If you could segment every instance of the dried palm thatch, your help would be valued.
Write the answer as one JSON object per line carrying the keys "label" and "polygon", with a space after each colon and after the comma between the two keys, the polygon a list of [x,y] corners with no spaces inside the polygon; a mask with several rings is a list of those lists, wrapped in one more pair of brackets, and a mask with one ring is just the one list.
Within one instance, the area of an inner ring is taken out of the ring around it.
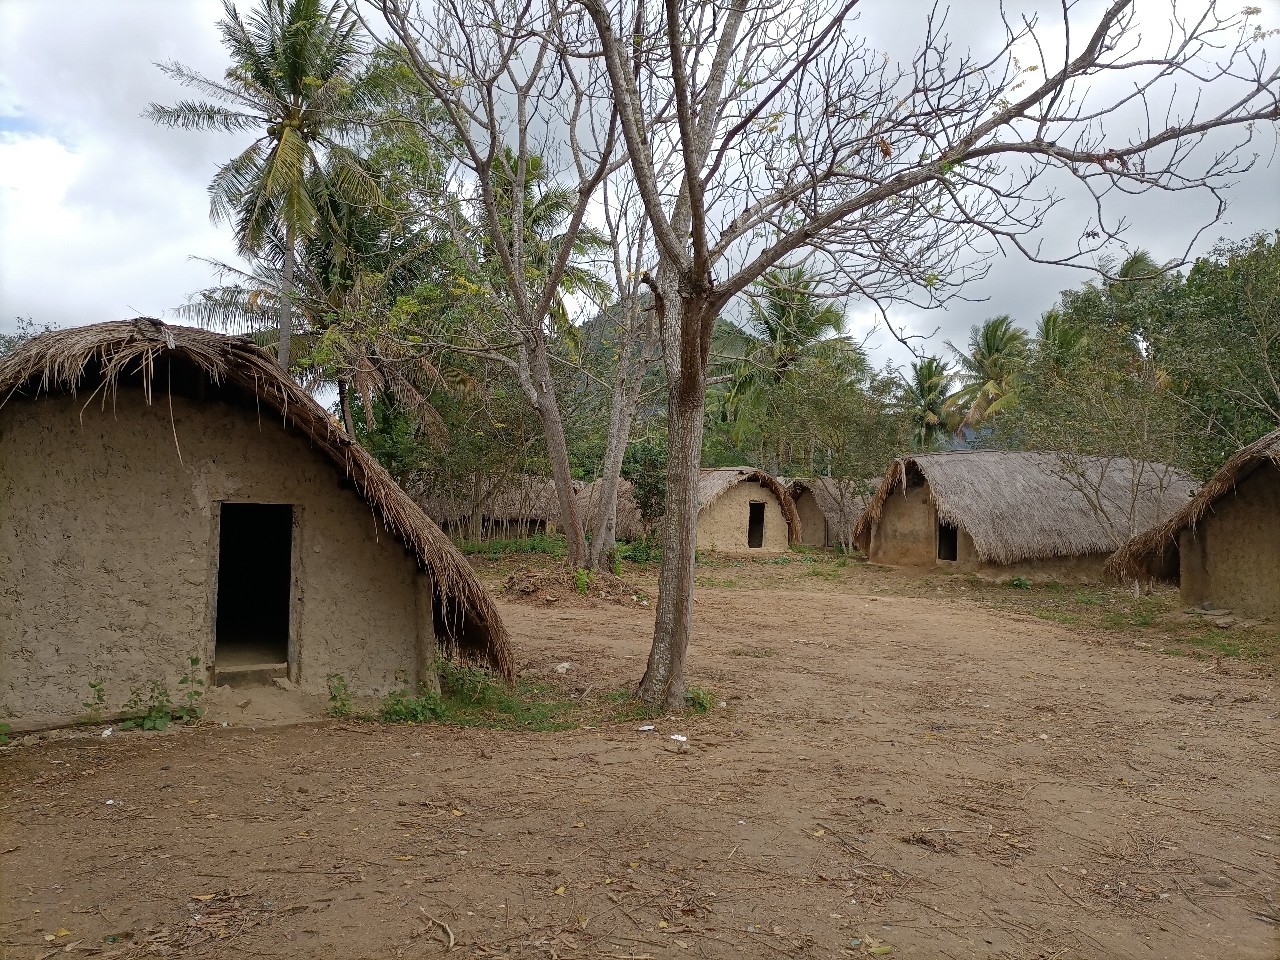
{"label": "dried palm thatch", "polygon": [[508,635],[492,601],[460,553],[368,452],[350,439],[328,413],[278,366],[274,358],[247,339],[141,318],[130,321],[104,323],[39,334],[0,360],[0,407],[15,396],[32,398],[55,392],[89,390],[89,401],[112,399],[121,384],[139,384],[148,403],[153,402],[155,390],[167,391],[175,369],[185,368],[205,377],[212,385],[239,388],[248,403],[277,412],[285,425],[301,433],[345,475],[386,526],[415,556],[421,568],[430,574],[441,604],[446,635],[439,639],[447,652],[473,662],[486,663],[510,680],[514,675],[514,659]]}
{"label": "dried palm thatch", "polygon": [[840,543],[853,543],[852,533],[861,517],[873,500],[879,485],[878,479],[853,480],[839,480],[829,477],[793,478],[786,482],[793,499],[797,501],[806,493],[811,494],[827,522],[830,531]]}
{"label": "dried palm thatch", "polygon": [[698,490],[699,511],[705,510],[732,487],[741,482],[757,482],[769,489],[779,501],[788,526],[788,542],[794,544],[801,541],[801,522],[794,502],[783,481],[766,472],[749,466],[734,467],[704,468],[700,470]]}
{"label": "dried palm thatch", "polygon": [[926,482],[939,519],[969,532],[981,561],[998,565],[1059,556],[1080,556],[1113,551],[1134,532],[1162,522],[1183,507],[1196,488],[1195,479],[1171,467],[1123,458],[1072,458],[1052,452],[1014,451],[955,451],[900,458],[890,466],[875,496],[855,530],[855,538],[865,545],[890,495]]}
{"label": "dried palm thatch", "polygon": [[[550,479],[531,475],[497,476],[476,475],[451,490],[429,486],[426,477],[411,486],[415,498],[429,517],[442,525],[459,531],[472,526],[474,520],[482,518],[490,525],[507,528],[529,526],[539,523],[551,525],[559,522],[560,510],[555,482]],[[575,492],[582,486],[575,483]]]}
{"label": "dried palm thatch", "polygon": [[[643,535],[644,525],[642,516],[634,497],[634,485],[622,478],[617,489],[617,506],[615,522],[615,539],[622,541],[634,540]],[[580,487],[576,495],[578,510],[587,532],[593,531],[599,523],[603,505],[604,479],[597,479]]]}
{"label": "dried palm thatch", "polygon": [[1276,430],[1237,451],[1186,505],[1162,523],[1152,526],[1129,541],[1110,557],[1105,567],[1108,572],[1123,578],[1141,578],[1146,571],[1170,568],[1163,562],[1176,549],[1178,534],[1185,529],[1194,529],[1201,520],[1213,510],[1215,503],[1235,490],[1236,486],[1261,466],[1270,463],[1280,468],[1280,430]]}

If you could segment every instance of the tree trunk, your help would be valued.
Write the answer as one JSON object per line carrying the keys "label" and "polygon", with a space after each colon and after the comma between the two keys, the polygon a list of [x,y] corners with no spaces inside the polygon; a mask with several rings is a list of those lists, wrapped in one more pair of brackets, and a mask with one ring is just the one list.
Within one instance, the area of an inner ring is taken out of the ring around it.
{"label": "tree trunk", "polygon": [[347,382],[340,378],[337,383],[341,415],[344,428],[349,438],[354,439],[355,433]]}
{"label": "tree trunk", "polygon": [[667,502],[662,523],[662,570],[658,574],[658,604],[653,627],[653,645],[636,695],[644,704],[669,710],[685,710],[685,655],[694,623],[694,565],[698,543],[698,479],[703,451],[703,422],[707,405],[707,349],[710,343],[710,321],[705,303],[667,295],[662,307],[668,335],[664,336],[663,351],[667,364]]}
{"label": "tree trunk", "polygon": [[629,369],[624,349],[617,380],[613,391],[607,447],[601,467],[601,491],[598,500],[599,516],[595,524],[589,549],[588,564],[592,570],[603,570],[609,556],[616,546],[617,507],[622,465],[637,404],[644,371],[641,363],[638,369]]}
{"label": "tree trunk", "polygon": [[538,337],[525,344],[524,357],[518,376],[522,390],[538,414],[542,425],[560,512],[559,525],[567,540],[567,559],[574,568],[583,568],[587,562],[587,551],[582,521],[578,514],[571,473],[566,435],[552,377],[545,343]]}
{"label": "tree trunk", "polygon": [[683,363],[679,376],[670,375],[668,407],[669,451],[665,513],[663,523],[663,553],[653,641],[645,674],[637,690],[637,697],[646,704],[669,710],[685,709],[684,663],[692,627],[699,475],[705,406],[706,372],[695,364]]}
{"label": "tree trunk", "polygon": [[283,294],[278,312],[278,362],[285,371],[289,369],[291,339],[293,331],[293,306],[296,234],[292,224],[286,224],[286,232],[283,271]]}

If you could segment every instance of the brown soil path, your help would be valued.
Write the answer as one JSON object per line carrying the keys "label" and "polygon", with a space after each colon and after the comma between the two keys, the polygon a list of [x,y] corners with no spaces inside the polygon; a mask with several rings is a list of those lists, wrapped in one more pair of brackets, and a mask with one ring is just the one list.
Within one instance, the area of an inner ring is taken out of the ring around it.
{"label": "brown soil path", "polygon": [[[646,734],[635,723],[547,734],[330,723],[256,731],[212,728],[53,742],[0,755],[0,956],[393,957],[461,957],[645,957],[1274,958],[1280,954],[1280,764],[1274,682],[1236,663],[1226,668],[1081,641],[1064,628],[958,601],[864,596],[792,587],[701,591],[691,677],[728,703],[705,717],[661,720]],[[562,682],[589,696],[636,679],[648,646],[649,610],[605,603],[595,606],[503,606],[526,668],[572,663]]]}

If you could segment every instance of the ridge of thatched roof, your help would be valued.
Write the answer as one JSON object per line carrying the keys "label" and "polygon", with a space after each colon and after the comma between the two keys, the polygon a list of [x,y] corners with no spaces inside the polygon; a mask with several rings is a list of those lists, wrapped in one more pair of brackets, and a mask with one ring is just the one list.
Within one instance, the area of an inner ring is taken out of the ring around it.
{"label": "ridge of thatched roof", "polygon": [[769,473],[750,466],[702,468],[699,475],[698,490],[698,500],[699,512],[709,507],[729,489],[740,482],[755,481],[767,487],[779,499],[788,527],[788,541],[793,544],[799,542],[801,537],[801,523],[795,504],[784,483]]}
{"label": "ridge of thatched roof", "polygon": [[445,607],[444,623],[455,625],[452,635],[442,639],[447,650],[471,661],[488,663],[510,680],[514,675],[514,659],[507,632],[491,599],[455,546],[395,482],[375,458],[343,433],[335,420],[265,352],[245,337],[233,337],[201,329],[172,325],[150,318],[111,322],[37,334],[0,360],[0,407],[16,395],[32,398],[62,390],[75,395],[81,386],[92,387],[90,401],[100,394],[104,403],[117,389],[121,378],[139,377],[148,404],[156,389],[167,390],[164,373],[157,379],[160,359],[176,356],[217,385],[230,384],[249,394],[260,406],[275,411],[333,463],[430,575]]}
{"label": "ridge of thatched roof", "polygon": [[1138,577],[1148,568],[1147,562],[1166,553],[1182,530],[1195,527],[1212,509],[1216,502],[1233,491],[1237,485],[1266,462],[1280,467],[1280,428],[1239,449],[1184,507],[1162,523],[1151,526],[1125,544],[1110,557],[1106,564],[1107,571],[1122,577]]}
{"label": "ridge of thatched roof", "polygon": [[[422,480],[411,486],[416,500],[428,516],[440,523],[464,523],[477,513],[493,521],[517,523],[533,521],[558,522],[560,513],[556,484],[552,479],[533,475],[520,474],[512,476],[489,477],[475,476],[452,491],[429,487]],[[575,483],[575,493],[582,485]]]}
{"label": "ridge of thatched roof", "polygon": [[858,523],[854,537],[863,543],[892,492],[921,479],[927,481],[939,519],[968,531],[981,561],[1002,564],[1059,556],[1073,556],[1111,552],[1134,529],[1148,529],[1182,508],[1197,486],[1192,477],[1169,466],[1121,458],[1068,458],[1055,452],[972,450],[924,454],[900,458],[890,465],[873,500]]}
{"label": "ridge of thatched roof", "polygon": [[830,524],[836,527],[853,527],[875,497],[880,482],[878,478],[866,479],[838,479],[830,477],[801,477],[784,480],[794,500],[806,492],[812,494],[819,509]]}

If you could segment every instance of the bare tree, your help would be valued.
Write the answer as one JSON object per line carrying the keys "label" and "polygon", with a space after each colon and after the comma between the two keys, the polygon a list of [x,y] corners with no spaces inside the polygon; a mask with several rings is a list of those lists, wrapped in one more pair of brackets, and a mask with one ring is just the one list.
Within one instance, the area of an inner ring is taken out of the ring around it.
{"label": "bare tree", "polygon": [[[584,234],[589,203],[617,160],[618,126],[596,56],[582,55],[583,14],[558,2],[532,3],[498,0],[364,0],[390,28],[394,48],[432,99],[450,134],[440,145],[453,167],[447,179],[464,197],[450,226],[460,254],[482,257],[484,270],[497,278],[492,314],[470,331],[449,331],[448,347],[497,360],[511,369],[543,425],[570,563],[580,567],[588,563],[586,540],[573,491],[563,415],[553,373],[556,318],[577,243]],[[537,242],[529,235],[531,207],[545,188],[560,191],[565,219],[552,242]]]}
{"label": "bare tree", "polygon": [[[631,165],[658,251],[648,280],[655,298],[667,371],[670,444],[663,562],[653,647],[637,694],[645,703],[683,706],[685,654],[691,631],[698,470],[711,335],[715,319],[734,297],[768,269],[805,258],[840,271],[847,291],[882,305],[899,298],[937,306],[979,265],[973,251],[1010,245],[1033,260],[1084,264],[1125,225],[1103,217],[1109,197],[1153,190],[1216,190],[1252,162],[1241,150],[1258,125],[1280,118],[1278,73],[1267,61],[1268,36],[1255,34],[1250,18],[1255,11],[1225,14],[1211,1],[1186,19],[1174,13],[1167,42],[1156,49],[1140,35],[1133,1],[1117,0],[1088,20],[1084,3],[1065,0],[1051,19],[1002,17],[1003,36],[990,53],[960,52],[949,41],[945,12],[935,7],[924,19],[916,55],[897,62],[855,34],[854,14],[871,0],[789,2],[757,0],[580,0],[596,27]],[[1085,199],[1086,215],[1070,251],[1047,251],[1038,240],[1047,215],[1074,186]],[[1179,82],[1224,90],[1220,109],[1178,94]],[[1225,145],[1209,136],[1224,127],[1237,130],[1236,142]],[[1203,159],[1197,149],[1222,147]]]}

